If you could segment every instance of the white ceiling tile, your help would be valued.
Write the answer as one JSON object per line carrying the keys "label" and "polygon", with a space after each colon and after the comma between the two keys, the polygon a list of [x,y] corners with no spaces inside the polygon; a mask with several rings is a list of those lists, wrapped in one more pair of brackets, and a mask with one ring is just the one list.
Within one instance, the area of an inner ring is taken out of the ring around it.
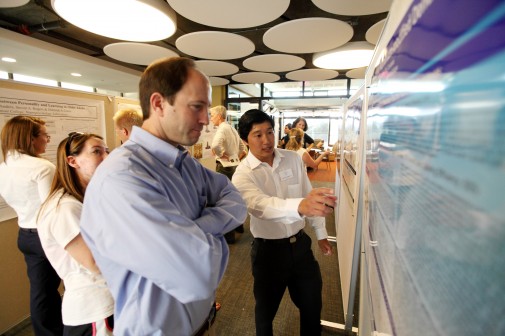
{"label": "white ceiling tile", "polygon": [[279,24],[271,28],[264,34],[263,39],[266,46],[277,51],[289,53],[308,53],[328,50],[342,45],[348,42],[353,36],[353,28],[347,23],[336,19],[326,18],[304,18],[293,20]]}
{"label": "white ceiling tile", "polygon": [[212,87],[213,86],[221,86],[229,84],[229,80],[224,78],[216,77],[209,77],[209,79]]}
{"label": "white ceiling tile", "polygon": [[175,57],[179,56],[177,53],[169,49],[154,45],[142,43],[128,42],[120,42],[107,45],[103,48],[106,55],[117,60],[128,63],[142,65],[148,65],[158,59],[168,57]]}
{"label": "white ceiling tile", "polygon": [[248,39],[242,36],[232,33],[216,31],[201,31],[183,35],[176,40],[176,45],[177,49],[189,55],[200,58],[215,60],[219,59],[224,60],[236,59],[250,55],[254,51],[255,47],[253,43]]}
{"label": "white ceiling tile", "polygon": [[371,26],[367,31],[365,37],[368,42],[375,45],[378,41],[381,33],[385,24],[386,19],[384,19],[380,21]]}
{"label": "white ceiling tile", "polygon": [[268,54],[264,55],[254,56],[247,59],[243,62],[244,67],[254,71],[269,72],[283,72],[295,70],[303,67],[306,63],[304,59],[300,57],[292,55],[282,54]]}
{"label": "white ceiling tile", "polygon": [[260,72],[247,72],[249,73],[244,73],[236,74],[232,76],[232,79],[237,82],[254,84],[257,83],[269,83],[278,81],[281,77],[275,74]]}
{"label": "white ceiling tile", "polygon": [[231,1],[227,0],[167,0],[170,6],[179,14],[190,20],[207,26],[232,29],[253,27],[265,24],[274,20],[281,16],[288,8],[290,0],[253,0],[235,0]]}
{"label": "white ceiling tile", "polygon": [[234,74],[239,71],[239,67],[231,63],[219,61],[211,60],[199,60],[195,62],[200,70],[208,76],[224,76]]}
{"label": "white ceiling tile", "polygon": [[309,81],[326,80],[334,78],[338,76],[338,71],[326,69],[306,69],[302,70],[299,70],[287,73],[285,77],[291,80],[302,81]]}
{"label": "white ceiling tile", "polygon": [[366,15],[380,13],[389,11],[391,6],[392,0],[324,0],[311,0],[315,5],[321,9],[330,13],[341,15],[348,15],[353,16]]}
{"label": "white ceiling tile", "polygon": [[1,1],[0,2],[0,8],[10,8],[23,6],[29,2],[29,0],[3,0]]}
{"label": "white ceiling tile", "polygon": [[365,74],[368,67],[360,67],[362,68],[358,68],[350,70],[346,72],[346,76],[350,78],[357,79],[361,79],[365,78]]}

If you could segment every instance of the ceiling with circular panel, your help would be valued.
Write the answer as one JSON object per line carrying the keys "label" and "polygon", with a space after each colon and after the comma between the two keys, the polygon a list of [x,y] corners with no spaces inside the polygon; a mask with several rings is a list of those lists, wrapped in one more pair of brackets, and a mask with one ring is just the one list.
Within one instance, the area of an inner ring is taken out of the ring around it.
{"label": "ceiling with circular panel", "polygon": [[[25,1],[8,0],[17,7],[0,7],[1,28],[68,49],[88,57],[122,66],[135,71],[142,72],[150,60],[162,56],[177,55],[194,59],[208,76],[239,83],[235,78],[250,80],[263,80],[284,82],[310,80],[314,74],[327,71],[314,64],[314,54],[342,47],[352,42],[369,42],[373,45],[381,31],[380,25],[387,16],[391,0],[255,0],[205,0],[138,0],[147,3],[154,3],[163,13],[175,13],[176,28],[174,34],[164,39],[139,44],[127,39],[120,40],[92,33],[64,20],[52,6],[52,0],[31,1],[19,6]],[[58,62],[41,64],[35,60],[31,66],[37,71],[36,67],[53,68],[58,72]],[[332,69],[332,78],[345,79],[349,69]],[[125,19],[133,25],[141,21],[131,20],[128,14]],[[270,76],[253,76],[250,72],[270,74]],[[85,69],[80,69],[84,79],[86,75]],[[92,23],[97,17],[89,17]],[[101,6],[99,1],[92,2]],[[137,15],[131,14],[132,19]]]}

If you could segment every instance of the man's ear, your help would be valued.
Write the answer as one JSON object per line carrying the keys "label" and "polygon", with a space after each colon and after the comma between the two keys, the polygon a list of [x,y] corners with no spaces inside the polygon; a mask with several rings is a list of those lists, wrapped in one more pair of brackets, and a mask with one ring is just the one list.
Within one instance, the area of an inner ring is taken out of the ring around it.
{"label": "man's ear", "polygon": [[74,168],[79,168],[79,165],[77,164],[75,156],[70,155],[68,156],[67,156],[66,160],[69,166],[73,167]]}
{"label": "man's ear", "polygon": [[151,95],[150,100],[150,104],[152,111],[160,117],[162,117],[164,112],[163,108],[163,104],[165,100],[163,96],[159,93],[155,92]]}

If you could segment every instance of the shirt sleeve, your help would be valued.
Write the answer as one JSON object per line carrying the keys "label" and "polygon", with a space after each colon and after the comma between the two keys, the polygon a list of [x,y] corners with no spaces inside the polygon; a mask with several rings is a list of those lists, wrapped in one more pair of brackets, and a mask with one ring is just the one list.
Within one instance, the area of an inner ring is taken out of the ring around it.
{"label": "shirt sleeve", "polygon": [[207,206],[203,208],[200,217],[195,219],[195,223],[205,232],[215,235],[223,235],[237,227],[245,221],[247,214],[247,209],[244,201],[240,193],[225,175],[213,172],[209,170],[205,169],[207,184],[207,198],[206,202]]}
{"label": "shirt sleeve", "polygon": [[[327,231],[325,225],[326,220],[325,217],[306,217],[307,222],[311,225],[315,233],[317,240],[326,239],[328,236]],[[312,185],[306,173],[302,179],[303,196],[305,196],[309,194],[312,189]]]}
{"label": "shirt sleeve", "polygon": [[224,153],[225,151],[223,143],[224,143],[224,137],[223,128],[219,126],[213,138],[211,147],[214,152],[216,156],[221,157]]}
{"label": "shirt sleeve", "polygon": [[[101,182],[88,185],[81,224],[83,236],[92,250],[110,262],[150,280],[163,290],[183,303],[205,299],[212,295],[224,273],[228,255],[228,248],[221,234],[215,235],[207,231],[214,231],[220,218],[230,227],[238,226],[237,222],[243,222],[246,215],[245,207],[234,188],[225,188],[219,190],[219,184],[214,184],[213,196],[198,202],[207,202],[210,209],[205,209],[202,213],[204,218],[189,218],[179,211],[177,204],[173,202],[162,187],[151,185],[156,182],[137,175],[112,173],[108,175]],[[177,195],[177,191],[173,191],[172,195]],[[223,175],[223,181],[228,179]]]}
{"label": "shirt sleeve", "polygon": [[[253,174],[250,167],[245,163],[239,165],[232,179],[233,183],[240,192],[247,205],[248,210],[251,214],[259,219],[273,221],[288,225],[296,221],[300,221],[302,218],[298,212],[298,207],[303,198],[298,183],[286,188],[288,193],[291,191],[291,197],[285,197],[279,196],[273,193],[266,193],[260,186],[266,183],[270,183],[273,178],[270,177]],[[299,195],[293,196],[296,191]]]}
{"label": "shirt sleeve", "polygon": [[308,145],[313,144],[314,142],[313,138],[312,138],[306,133],[304,133],[304,143]]}
{"label": "shirt sleeve", "polygon": [[46,199],[49,194],[52,182],[55,172],[55,167],[52,163],[48,162],[44,162],[44,168],[39,171],[35,178],[41,203],[43,203]]}
{"label": "shirt sleeve", "polygon": [[49,228],[52,235],[55,240],[61,247],[65,248],[80,232],[79,224],[81,215],[82,205],[75,202],[69,202],[64,200],[59,203],[55,209],[55,219],[50,222]]}

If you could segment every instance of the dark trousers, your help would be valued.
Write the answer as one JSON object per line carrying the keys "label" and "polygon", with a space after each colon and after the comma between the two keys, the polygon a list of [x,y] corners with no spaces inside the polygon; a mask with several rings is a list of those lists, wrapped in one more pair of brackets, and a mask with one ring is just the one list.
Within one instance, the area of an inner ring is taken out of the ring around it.
{"label": "dark trousers", "polygon": [[272,323],[286,288],[288,288],[291,299],[300,312],[300,335],[314,336],[321,334],[320,318],[322,306],[322,280],[319,266],[313,255],[311,248],[311,238],[304,233],[295,243],[290,243],[288,238],[282,241],[274,241],[258,239],[254,240],[251,252],[252,269],[254,280],[254,294],[256,303],[255,310],[256,336],[269,336],[273,335]]}
{"label": "dark trousers", "polygon": [[[93,336],[97,334],[96,326],[96,322],[77,326],[70,326],[64,325],[64,332],[63,336]],[[110,333],[112,333],[114,325],[114,319],[113,315],[112,315],[104,319],[105,326]]]}
{"label": "dark trousers", "polygon": [[226,175],[229,179],[230,180],[231,180],[234,173],[237,167],[237,166],[224,167],[219,161],[216,161],[216,172]]}
{"label": "dark trousers", "polygon": [[27,273],[30,284],[30,306],[31,320],[35,336],[49,336],[56,335],[61,336],[63,333],[63,327],[61,311],[61,296],[58,290],[61,280],[60,278],[49,262],[42,248],[39,237],[37,232],[30,232],[20,229],[18,237],[18,248],[23,253],[27,267]]}

